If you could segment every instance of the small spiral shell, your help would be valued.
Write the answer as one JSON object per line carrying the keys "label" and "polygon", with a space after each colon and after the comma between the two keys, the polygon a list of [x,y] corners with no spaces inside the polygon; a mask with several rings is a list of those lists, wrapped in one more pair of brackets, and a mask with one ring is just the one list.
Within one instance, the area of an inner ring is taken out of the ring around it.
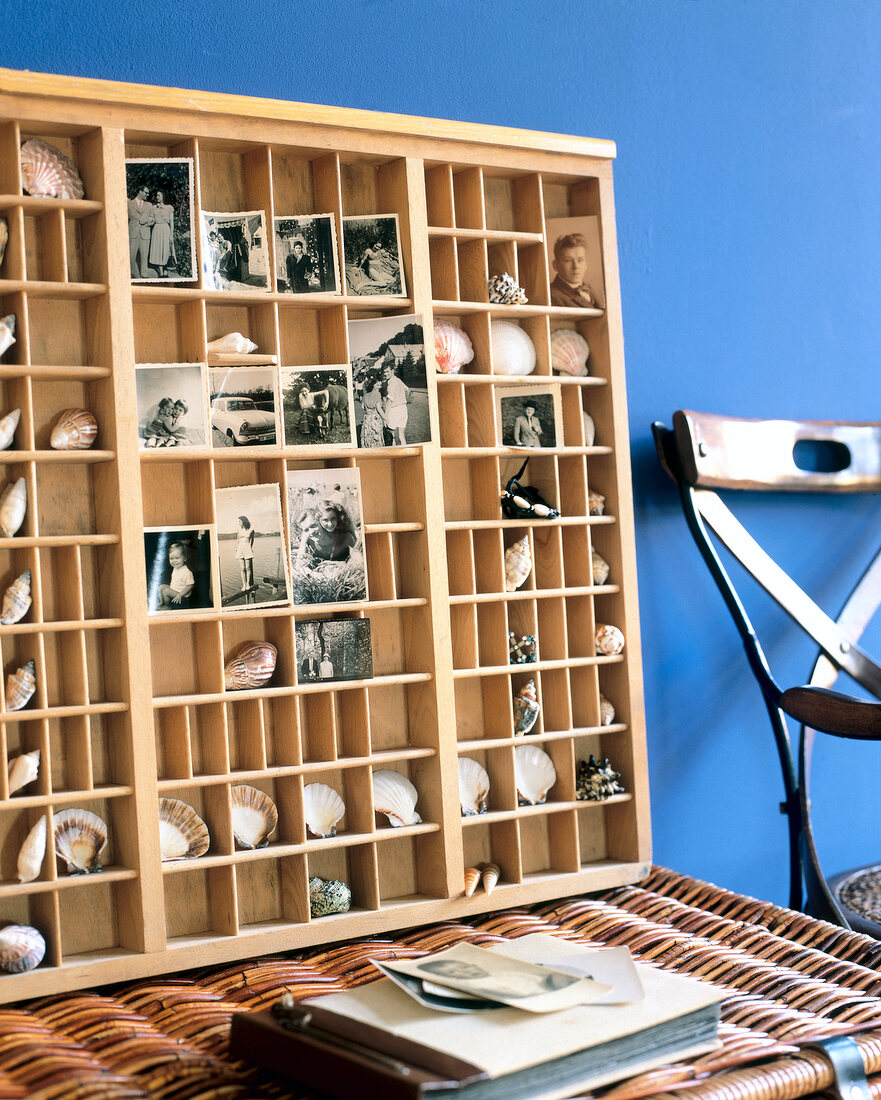
{"label": "small spiral shell", "polygon": [[30,660],[23,666],[8,675],[6,685],[6,711],[18,711],[25,707],[33,695],[36,688],[35,665],[34,660]]}
{"label": "small spiral shell", "polygon": [[56,450],[70,450],[89,449],[93,444],[97,436],[97,420],[90,411],[80,408],[71,408],[61,411],[50,433],[50,447]]}
{"label": "small spiral shell", "polygon": [[31,592],[31,573],[28,568],[13,582],[5,592],[0,610],[0,624],[7,625],[19,622],[28,611],[32,603]]}

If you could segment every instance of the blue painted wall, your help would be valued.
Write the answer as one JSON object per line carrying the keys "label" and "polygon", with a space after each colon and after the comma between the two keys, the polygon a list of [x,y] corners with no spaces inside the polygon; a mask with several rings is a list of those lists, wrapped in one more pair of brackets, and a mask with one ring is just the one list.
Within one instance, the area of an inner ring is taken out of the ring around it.
{"label": "blue painted wall", "polygon": [[[776,811],[781,786],[761,701],[744,668],[736,636],[686,534],[673,492],[656,467],[648,426],[680,406],[745,415],[880,419],[881,291],[881,7],[876,0],[512,0],[280,2],[211,1],[59,0],[41,9],[31,0],[3,0],[0,65],[12,68],[256,95],[613,138],[618,144],[616,187],[636,505],[655,860],[735,889],[781,902],[787,898],[784,822]],[[815,508],[804,528],[765,501],[749,508],[771,547],[784,546],[795,528],[801,533],[794,568],[805,585],[819,585],[832,610],[842,596],[841,576],[870,552],[876,503],[842,505],[833,525]],[[850,753],[831,763],[833,782],[817,792],[828,864],[841,867],[872,858],[873,817],[860,806],[875,801],[880,757],[869,748],[868,763]],[[795,680],[805,676],[810,652],[782,647],[772,653]],[[854,814],[854,825],[837,824],[843,811]]]}

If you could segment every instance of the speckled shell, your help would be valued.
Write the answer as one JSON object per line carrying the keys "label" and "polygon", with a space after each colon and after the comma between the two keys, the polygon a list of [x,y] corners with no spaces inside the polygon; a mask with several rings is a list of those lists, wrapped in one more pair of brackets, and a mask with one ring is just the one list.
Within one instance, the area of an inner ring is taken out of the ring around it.
{"label": "speckled shell", "polygon": [[6,691],[5,710],[10,711],[17,711],[25,707],[34,693],[36,687],[35,668],[35,662],[32,660],[8,675],[6,683]]}
{"label": "speckled shell", "polygon": [[161,861],[169,861],[202,856],[210,848],[210,837],[206,824],[192,807],[181,800],[173,798],[160,798],[159,803],[159,834]]}
{"label": "speckled shell", "polygon": [[528,304],[528,299],[524,290],[508,272],[500,274],[491,275],[487,282],[489,302],[494,303],[513,305]]}
{"label": "speckled shell", "polygon": [[229,354],[249,354],[257,349],[258,345],[238,332],[232,332],[209,342],[207,346],[208,353]]}
{"label": "speckled shell", "polygon": [[249,785],[236,785],[230,789],[232,828],[236,842],[244,849],[253,849],[265,847],[271,834],[277,828],[278,816],[276,807],[271,798],[262,791]]}
{"label": "speckled shell", "polygon": [[314,918],[339,913],[348,912],[351,906],[351,890],[345,883],[337,880],[327,880],[316,876],[309,879],[310,914]]}
{"label": "speckled shell", "polygon": [[614,722],[615,716],[615,709],[613,705],[604,695],[600,694],[600,726],[606,726],[610,725]]}
{"label": "speckled shell", "polygon": [[53,818],[53,828],[55,852],[66,863],[69,874],[73,874],[100,870],[99,856],[107,845],[108,831],[105,822],[93,812],[83,809],[68,809],[56,813]]}
{"label": "speckled shell", "polygon": [[590,516],[599,516],[604,514],[605,496],[593,490],[589,490],[588,509]]}
{"label": "speckled shell", "polygon": [[335,789],[323,783],[313,783],[306,786],[303,793],[304,819],[311,833],[317,837],[332,837],[336,835],[336,826],[345,813],[345,802]]}
{"label": "speckled shell", "polygon": [[513,699],[513,714],[514,736],[526,735],[533,728],[539,716],[540,710],[540,705],[537,698],[535,681],[531,677],[527,682],[517,693]]}
{"label": "speckled shell", "polygon": [[50,447],[56,450],[73,450],[90,448],[95,441],[97,434],[97,420],[90,411],[80,408],[67,408],[60,413],[52,429],[50,437]]}
{"label": "speckled shell", "polygon": [[13,441],[14,435],[20,420],[21,412],[20,408],[16,408],[7,413],[0,421],[0,449],[7,449]]}
{"label": "speckled shell", "polygon": [[582,415],[584,435],[584,446],[591,447],[595,444],[596,436],[596,432],[595,423],[592,417],[586,411],[582,411]]}
{"label": "speckled shell", "polygon": [[20,477],[5,489],[0,497],[0,533],[6,537],[11,537],[17,533],[23,522],[27,507],[27,489],[24,477]]}
{"label": "speckled shell", "polygon": [[11,314],[0,318],[0,356],[15,342],[15,315]]}
{"label": "speckled shell", "polygon": [[35,968],[42,960],[45,954],[46,946],[43,936],[34,927],[22,925],[8,925],[0,930],[0,968],[11,973],[21,973]]}
{"label": "speckled shell", "polygon": [[16,756],[8,762],[8,787],[10,795],[35,780],[38,776],[41,752],[37,749],[27,753]]}
{"label": "speckled shell", "polygon": [[588,372],[588,362],[590,351],[586,340],[577,332],[571,329],[557,329],[551,335],[551,355],[552,367],[557,372],[573,376],[586,376]]}
{"label": "speckled shell", "polygon": [[474,350],[470,338],[466,332],[454,324],[439,317],[434,322],[434,338],[437,372],[448,374],[458,373],[462,366],[466,365],[474,359]]}
{"label": "speckled shell", "polygon": [[385,814],[393,827],[421,823],[421,817],[415,810],[418,794],[416,788],[407,777],[396,771],[382,769],[373,772],[373,804],[375,812]]}
{"label": "speckled shell", "polygon": [[491,331],[493,373],[520,376],[530,375],[536,367],[536,351],[533,343],[526,331],[513,322],[498,320],[491,323]]}
{"label": "speckled shell", "polygon": [[46,850],[47,834],[47,818],[42,815],[29,832],[20,850],[17,862],[18,879],[22,883],[26,883],[36,880],[40,873]]}
{"label": "speckled shell", "polygon": [[33,138],[22,144],[20,152],[21,178],[23,190],[30,195],[69,199],[82,199],[84,195],[82,181],[76,168],[69,158],[53,146],[39,139]]}
{"label": "speckled shell", "polygon": [[467,867],[464,872],[464,890],[465,896],[471,897],[476,890],[481,878],[481,872],[479,868],[475,867]]}
{"label": "speckled shell", "polygon": [[594,550],[591,551],[592,572],[593,585],[601,585],[605,584],[608,578],[610,570],[610,566],[601,555]]}
{"label": "speckled shell", "polygon": [[277,659],[277,648],[270,643],[263,641],[248,641],[239,646],[224,668],[225,686],[227,690],[239,690],[261,687],[269,681],[275,670]]}
{"label": "speckled shell", "polygon": [[8,228],[8,224],[5,218],[0,218],[0,265],[2,263],[9,235]]}
{"label": "speckled shell", "polygon": [[530,744],[518,747],[514,750],[515,764],[515,778],[516,788],[522,804],[536,805],[544,802],[548,791],[556,780],[556,771],[550,756],[536,745]]}
{"label": "speckled shell", "polygon": [[508,592],[514,591],[520,587],[528,577],[532,567],[532,559],[528,536],[524,536],[506,550],[504,559],[505,567],[505,587]]}
{"label": "speckled shell", "polygon": [[597,655],[616,656],[623,651],[625,643],[624,635],[617,627],[607,624],[597,624],[595,632],[595,645]]}
{"label": "speckled shell", "polygon": [[482,881],[483,888],[486,894],[490,895],[493,891],[500,878],[500,869],[497,864],[493,863],[481,863]]}
{"label": "speckled shell", "polygon": [[5,592],[0,610],[0,624],[9,625],[19,622],[28,611],[32,603],[31,594],[31,573],[29,569],[24,571],[9,587]]}
{"label": "speckled shell", "polygon": [[484,767],[477,761],[469,757],[458,757],[458,775],[461,811],[462,816],[471,816],[487,812],[486,800],[490,787],[489,775]]}

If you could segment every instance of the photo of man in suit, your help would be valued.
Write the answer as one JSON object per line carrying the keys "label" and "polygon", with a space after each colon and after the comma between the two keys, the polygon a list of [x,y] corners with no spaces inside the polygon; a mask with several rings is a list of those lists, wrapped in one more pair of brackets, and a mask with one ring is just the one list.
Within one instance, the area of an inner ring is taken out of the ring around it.
{"label": "photo of man in suit", "polygon": [[148,279],[152,276],[147,265],[147,260],[154,221],[153,206],[147,200],[148,188],[142,185],[128,201],[128,209],[131,279]]}
{"label": "photo of man in suit", "polygon": [[597,302],[591,287],[584,281],[588,266],[588,246],[586,238],[581,233],[573,233],[559,237],[554,244],[552,265],[556,275],[550,286],[552,305],[565,307],[584,308],[596,307]]}

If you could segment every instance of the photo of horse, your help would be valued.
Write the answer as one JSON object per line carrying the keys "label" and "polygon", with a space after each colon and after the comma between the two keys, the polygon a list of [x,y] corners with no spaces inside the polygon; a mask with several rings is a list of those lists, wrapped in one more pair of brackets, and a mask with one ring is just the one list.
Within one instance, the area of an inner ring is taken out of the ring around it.
{"label": "photo of horse", "polygon": [[283,367],[280,371],[284,441],[286,447],[315,446],[355,447],[355,416],[351,370],[347,364],[327,367]]}

